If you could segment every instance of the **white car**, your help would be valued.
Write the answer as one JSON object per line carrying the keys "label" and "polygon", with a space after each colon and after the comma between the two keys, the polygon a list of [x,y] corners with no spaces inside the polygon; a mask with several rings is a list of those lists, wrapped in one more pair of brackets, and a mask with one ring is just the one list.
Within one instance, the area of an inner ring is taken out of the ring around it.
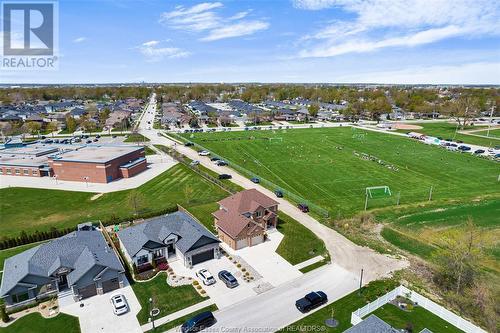
{"label": "white car", "polygon": [[116,294],[118,295],[113,295],[111,298],[111,302],[113,306],[113,310],[115,315],[120,315],[125,313],[129,311],[128,305],[124,295],[120,294]]}
{"label": "white car", "polygon": [[190,166],[196,166],[200,164],[201,163],[197,160],[193,160],[190,164]]}
{"label": "white car", "polygon": [[197,277],[201,279],[204,285],[208,286],[216,283],[216,281],[215,279],[207,269],[200,269],[196,274]]}
{"label": "white car", "polygon": [[206,151],[207,150],[203,150],[197,153],[201,156],[206,156],[210,155],[210,152]]}

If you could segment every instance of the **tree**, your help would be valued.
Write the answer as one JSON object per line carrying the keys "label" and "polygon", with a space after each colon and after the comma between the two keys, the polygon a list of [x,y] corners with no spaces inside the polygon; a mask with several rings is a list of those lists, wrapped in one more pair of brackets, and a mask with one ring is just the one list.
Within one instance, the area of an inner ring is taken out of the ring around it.
{"label": "tree", "polygon": [[5,323],[9,322],[10,321],[10,317],[9,316],[6,312],[5,305],[0,305],[0,314],[1,320]]}
{"label": "tree", "polygon": [[82,125],[86,132],[90,133],[91,134],[97,128],[95,122],[91,120],[87,120],[83,122]]}
{"label": "tree", "polygon": [[479,107],[478,99],[472,96],[467,95],[463,95],[456,99],[447,102],[441,107],[441,112],[456,120],[460,128],[463,129],[469,124],[472,123],[473,119],[479,115],[480,108]]}
{"label": "tree", "polygon": [[50,134],[51,132],[53,137],[54,136],[54,132],[57,131],[58,127],[58,125],[56,121],[51,121],[46,125],[46,129]]}
{"label": "tree", "polygon": [[316,118],[317,114],[318,114],[319,110],[320,109],[318,104],[311,104],[308,108],[309,114],[311,117]]}
{"label": "tree", "polygon": [[66,117],[66,128],[69,133],[73,133],[76,129],[77,127],[77,123],[75,118],[68,115]]}
{"label": "tree", "polygon": [[128,198],[129,207],[130,206],[132,207],[134,211],[134,215],[138,215],[140,211],[144,206],[145,200],[145,198],[143,194],[137,190],[133,190],[129,193]]}
{"label": "tree", "polygon": [[41,129],[42,126],[41,125],[39,122],[31,121],[29,122],[27,122],[26,125],[28,132],[32,135],[38,134]]}
{"label": "tree", "polygon": [[438,250],[433,253],[433,260],[437,265],[436,282],[447,290],[452,290],[456,293],[463,293],[464,289],[474,284],[480,270],[480,262],[484,255],[482,235],[480,229],[476,227],[470,218],[465,225],[465,230],[448,230],[441,238]]}

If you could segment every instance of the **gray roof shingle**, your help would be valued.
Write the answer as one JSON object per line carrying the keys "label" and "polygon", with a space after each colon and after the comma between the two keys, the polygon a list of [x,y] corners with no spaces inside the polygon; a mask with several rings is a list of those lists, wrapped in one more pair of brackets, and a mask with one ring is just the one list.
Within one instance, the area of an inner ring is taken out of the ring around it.
{"label": "gray roof shingle", "polygon": [[344,331],[344,333],[398,333],[399,331],[395,329],[378,317],[376,315],[372,314],[356,325]]}
{"label": "gray roof shingle", "polygon": [[143,248],[145,244],[151,241],[156,243],[163,244],[163,242],[169,235],[174,234],[179,236],[176,246],[183,254],[192,249],[192,247],[201,241],[206,240],[205,244],[211,243],[220,242],[217,238],[204,227],[189,215],[181,211],[173,213],[157,217],[145,221],[145,222],[135,226],[127,228],[118,232],[118,236],[130,256],[134,256]]}
{"label": "gray roof shingle", "polygon": [[123,267],[113,250],[109,247],[100,231],[95,230],[93,231],[76,231],[59,238],[30,249],[9,258],[5,260],[4,269],[0,291],[0,296],[4,296],[28,275],[32,275],[48,278],[61,267],[66,267],[72,270],[67,277],[69,286],[74,284],[92,268],[95,266],[107,267],[119,271],[124,271]]}

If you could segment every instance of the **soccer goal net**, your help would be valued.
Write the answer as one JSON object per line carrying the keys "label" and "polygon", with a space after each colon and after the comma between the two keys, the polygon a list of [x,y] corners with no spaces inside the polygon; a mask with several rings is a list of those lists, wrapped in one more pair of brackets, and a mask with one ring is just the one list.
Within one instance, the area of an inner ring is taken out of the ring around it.
{"label": "soccer goal net", "polygon": [[382,197],[391,196],[392,194],[390,189],[389,186],[377,186],[373,187],[367,187],[366,190],[366,196],[368,196],[370,198],[378,197]]}
{"label": "soccer goal net", "polygon": [[270,143],[279,143],[283,142],[283,138],[281,137],[276,137],[274,138],[269,138]]}

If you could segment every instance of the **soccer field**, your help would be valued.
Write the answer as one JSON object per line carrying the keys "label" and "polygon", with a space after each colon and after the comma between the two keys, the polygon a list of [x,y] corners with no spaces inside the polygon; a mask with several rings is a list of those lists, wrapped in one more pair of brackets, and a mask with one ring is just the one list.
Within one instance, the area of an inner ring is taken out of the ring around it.
{"label": "soccer field", "polygon": [[183,136],[234,163],[330,211],[332,216],[347,216],[364,209],[366,187],[389,186],[392,195],[372,198],[368,202],[368,209],[372,208],[393,205],[399,200],[400,204],[413,203],[428,200],[431,187],[433,200],[453,198],[465,198],[500,192],[498,177],[500,173],[500,167],[498,163],[466,154],[447,151],[438,147],[429,146],[407,138],[348,127],[338,128],[212,133],[188,133]]}

